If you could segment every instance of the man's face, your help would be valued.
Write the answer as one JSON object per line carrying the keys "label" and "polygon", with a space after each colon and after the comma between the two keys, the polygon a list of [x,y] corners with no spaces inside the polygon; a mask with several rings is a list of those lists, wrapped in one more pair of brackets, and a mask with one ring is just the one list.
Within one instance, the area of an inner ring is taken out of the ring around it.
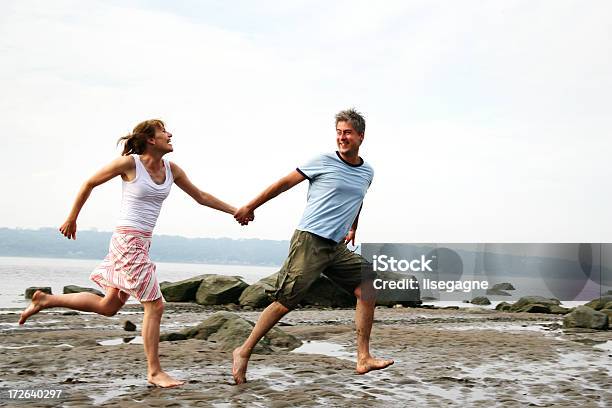
{"label": "man's face", "polygon": [[336,126],[336,139],[339,152],[343,154],[357,154],[364,137],[363,133],[359,134],[355,131],[350,122],[346,121],[339,121]]}
{"label": "man's face", "polygon": [[156,149],[164,153],[168,153],[173,151],[173,147],[171,143],[172,134],[168,132],[163,128],[157,128],[156,130],[154,139],[152,139]]}

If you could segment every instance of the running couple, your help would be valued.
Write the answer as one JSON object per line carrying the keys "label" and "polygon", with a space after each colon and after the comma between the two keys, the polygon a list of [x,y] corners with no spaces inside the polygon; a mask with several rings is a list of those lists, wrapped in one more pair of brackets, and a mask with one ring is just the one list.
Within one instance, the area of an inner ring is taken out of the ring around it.
{"label": "running couple", "polygon": [[31,304],[22,312],[19,323],[23,325],[29,317],[46,308],[61,307],[113,316],[132,295],[144,306],[142,334],[147,362],[148,382],[160,387],[181,386],[184,382],[173,378],[162,370],[158,354],[160,323],[164,306],[155,268],[148,255],[152,235],[163,201],[169,194],[171,185],[175,183],[200,204],[231,214],[243,226],[253,220],[256,208],[306,179],[310,182],[306,209],[290,243],[289,255],[278,275],[274,302],[263,311],[251,334],[242,346],[234,350],[232,374],[237,384],[245,382],[248,360],[255,345],[280,319],[300,302],[310,286],[322,273],[357,297],[356,318],[358,360],[356,370],[361,374],[391,365],[394,361],[373,358],[368,350],[375,305],[372,267],[364,259],[346,248],[346,243],[354,241],[363,199],[373,177],[373,170],[358,154],[365,132],[365,120],[353,109],[336,114],[336,140],[338,149],[335,153],[322,155],[300,167],[270,186],[247,205],[238,209],[197,188],[178,165],[162,157],[173,151],[172,137],[161,120],[148,120],[137,125],[132,133],[120,139],[124,146],[122,156],[97,172],[81,187],[67,220],[60,228],[60,232],[69,239],[76,239],[77,216],[94,188],[119,175],[124,180],[120,216],[109,246],[109,252],[100,266],[89,277],[106,291],[104,298],[90,293],[51,295],[38,291],[33,295]]}

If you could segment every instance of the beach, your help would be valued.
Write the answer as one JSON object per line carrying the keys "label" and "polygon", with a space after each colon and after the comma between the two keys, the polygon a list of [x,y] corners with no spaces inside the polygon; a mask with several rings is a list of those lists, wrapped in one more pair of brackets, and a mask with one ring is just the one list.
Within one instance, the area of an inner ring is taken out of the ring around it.
{"label": "beach", "polygon": [[[508,313],[476,307],[458,309],[404,308],[377,307],[371,343],[375,356],[394,358],[396,363],[387,369],[362,375],[355,374],[354,309],[298,309],[285,317],[280,328],[301,340],[304,345],[290,352],[279,349],[271,354],[254,354],[249,366],[247,384],[233,385],[230,352],[219,352],[215,343],[196,339],[162,342],[160,348],[162,364],[169,373],[187,382],[178,389],[160,389],[149,386],[146,381],[146,364],[139,332],[124,332],[122,322],[128,319],[141,329],[142,312],[139,305],[129,305],[112,318],[57,309],[41,312],[21,328],[16,325],[18,310],[5,310],[0,316],[0,387],[7,389],[62,389],[61,399],[22,402],[30,406],[122,406],[213,406],[217,407],[350,406],[473,406],[478,407],[567,406],[606,407],[612,405],[612,331],[564,330],[560,329],[562,316],[531,313]],[[195,304],[167,303],[161,331],[168,332],[196,325],[223,307],[206,307]],[[260,312],[228,308],[248,320],[255,321]],[[13,406],[19,402],[4,399],[0,406]]]}

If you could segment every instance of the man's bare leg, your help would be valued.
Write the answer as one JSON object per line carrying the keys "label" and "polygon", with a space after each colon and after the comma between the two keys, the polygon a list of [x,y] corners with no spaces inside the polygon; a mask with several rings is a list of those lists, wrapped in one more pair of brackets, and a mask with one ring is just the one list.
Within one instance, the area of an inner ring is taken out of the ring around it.
{"label": "man's bare leg", "polygon": [[147,360],[147,378],[149,383],[163,388],[180,386],[185,382],[174,379],[162,370],[159,358],[159,346],[160,324],[164,308],[163,300],[161,298],[154,301],[142,302],[144,309],[144,315],[142,327],[142,334],[145,352]]}
{"label": "man's bare leg", "polygon": [[378,359],[371,356],[369,349],[369,341],[373,322],[375,306],[375,294],[372,281],[364,281],[354,292],[357,299],[355,321],[357,336],[357,361],[356,370],[358,374],[364,374],[370,371],[375,370],[384,369],[395,362],[390,359]]}
{"label": "man's bare leg", "polygon": [[49,295],[41,291],[36,291],[32,298],[31,304],[22,312],[18,324],[23,325],[29,317],[45,309],[56,307],[62,307],[80,311],[93,312],[106,316],[112,316],[124,305],[125,301],[121,299],[119,290],[114,288],[109,288],[104,297],[85,292],[72,294]]}
{"label": "man's bare leg", "polygon": [[253,350],[260,339],[264,337],[267,332],[285,315],[289,312],[289,309],[276,301],[271,304],[262,312],[251,333],[243,345],[237,348],[233,352],[233,361],[232,374],[236,384],[241,384],[246,382],[246,372],[249,359]]}

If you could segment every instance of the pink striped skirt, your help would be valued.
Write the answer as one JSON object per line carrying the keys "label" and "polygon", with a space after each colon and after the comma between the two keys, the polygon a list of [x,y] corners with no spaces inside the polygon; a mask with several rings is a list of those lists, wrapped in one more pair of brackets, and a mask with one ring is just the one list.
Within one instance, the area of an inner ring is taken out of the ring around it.
{"label": "pink striped skirt", "polygon": [[133,229],[128,227],[117,227],[111,238],[108,254],[100,265],[90,274],[90,279],[106,291],[109,287],[119,289],[121,299],[126,302],[130,295],[142,302],[147,301],[154,301],[162,296],[156,273],[156,266],[150,259],[148,254],[151,243],[152,233]]}

